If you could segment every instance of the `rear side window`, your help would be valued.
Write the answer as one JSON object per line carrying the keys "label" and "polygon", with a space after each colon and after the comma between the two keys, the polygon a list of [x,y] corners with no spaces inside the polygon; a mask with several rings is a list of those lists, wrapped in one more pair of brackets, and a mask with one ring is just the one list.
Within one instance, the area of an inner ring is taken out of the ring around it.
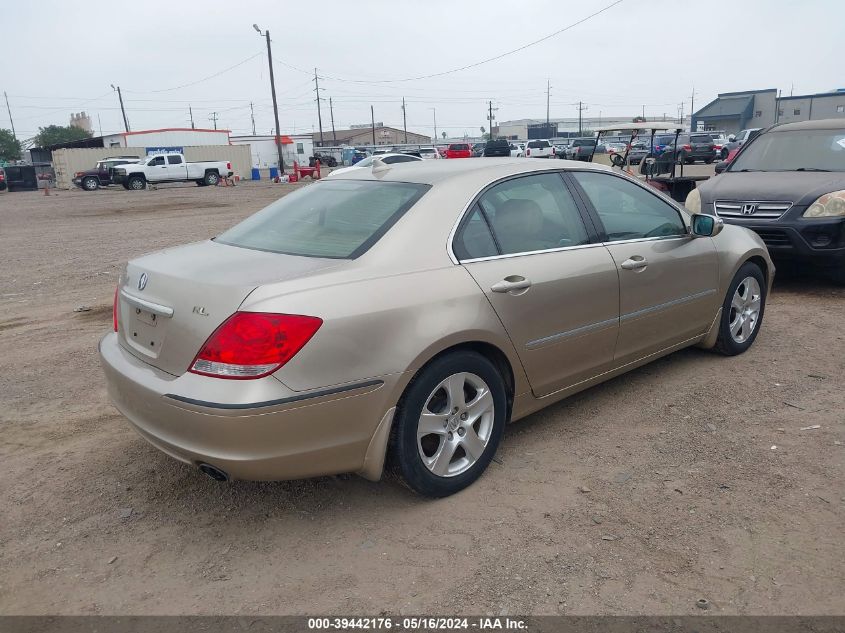
{"label": "rear side window", "polygon": [[287,195],[214,239],[224,244],[286,254],[317,257],[352,259],[366,252],[429,189],[428,185],[410,183],[328,180],[324,180]]}
{"label": "rear side window", "polygon": [[494,238],[502,254],[514,254],[587,244],[589,239],[585,226],[572,196],[557,173],[548,173],[512,179],[493,186],[482,195],[478,204],[494,234]]}
{"label": "rear side window", "polygon": [[172,165],[177,164],[182,164],[182,157],[177,155],[170,155],[172,156],[168,156],[168,164]]}
{"label": "rear side window", "polygon": [[492,236],[490,228],[477,205],[475,205],[472,211],[453,240],[453,249],[458,259],[463,260],[494,256],[499,254],[497,247]]}
{"label": "rear side window", "polygon": [[677,210],[658,196],[637,185],[617,176],[586,171],[573,172],[573,176],[585,192],[605,228],[609,242],[625,240],[685,235],[687,233],[685,224]]}
{"label": "rear side window", "polygon": [[392,156],[386,157],[382,159],[385,164],[390,164],[408,162],[412,162],[416,159],[412,156],[408,155],[401,155],[399,156]]}

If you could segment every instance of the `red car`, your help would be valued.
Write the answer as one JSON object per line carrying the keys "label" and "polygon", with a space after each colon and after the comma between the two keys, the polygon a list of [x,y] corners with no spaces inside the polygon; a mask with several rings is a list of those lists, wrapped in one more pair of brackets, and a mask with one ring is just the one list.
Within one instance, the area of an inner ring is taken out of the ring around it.
{"label": "red car", "polygon": [[468,158],[472,157],[472,153],[471,146],[466,143],[452,143],[447,146],[445,153],[446,158]]}

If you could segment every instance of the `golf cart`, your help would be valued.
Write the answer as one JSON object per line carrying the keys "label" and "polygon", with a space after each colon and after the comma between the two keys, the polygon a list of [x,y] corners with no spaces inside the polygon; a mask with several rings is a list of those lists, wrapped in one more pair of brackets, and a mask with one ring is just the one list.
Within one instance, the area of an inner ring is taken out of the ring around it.
{"label": "golf cart", "polygon": [[[657,132],[674,133],[676,148],[678,138],[684,130],[679,124],[663,122],[639,122],[637,123],[625,123],[597,128],[596,146],[600,143],[602,134],[610,132],[630,133],[630,140],[623,155],[618,153],[610,155],[611,165],[633,174],[630,165],[629,156],[635,139],[646,141],[646,152],[639,162],[639,175],[657,189],[666,193],[676,201],[683,203],[691,190],[695,188],[696,182],[706,180],[709,176],[683,176],[684,164],[676,161],[674,152],[664,152],[659,154],[655,151],[654,138]],[[590,156],[589,161],[593,160],[594,152]]]}

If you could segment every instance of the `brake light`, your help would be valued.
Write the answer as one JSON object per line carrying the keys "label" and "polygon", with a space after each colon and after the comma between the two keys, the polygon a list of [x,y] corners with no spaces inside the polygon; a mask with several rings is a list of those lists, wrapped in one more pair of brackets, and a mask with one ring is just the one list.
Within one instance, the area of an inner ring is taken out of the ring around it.
{"label": "brake light", "polygon": [[294,357],[313,336],[324,322],[319,318],[310,316],[252,312],[236,312],[215,330],[200,350],[190,368],[190,372],[202,375],[232,379],[250,379],[264,377],[276,371]]}
{"label": "brake light", "polygon": [[118,332],[119,312],[119,288],[120,284],[119,283],[115,290],[113,302],[113,328],[114,332]]}
{"label": "brake light", "polygon": [[691,145],[687,144],[682,146],[682,149],[686,151],[691,151]]}
{"label": "brake light", "polygon": [[231,162],[227,162],[227,170],[231,171],[232,169]]}

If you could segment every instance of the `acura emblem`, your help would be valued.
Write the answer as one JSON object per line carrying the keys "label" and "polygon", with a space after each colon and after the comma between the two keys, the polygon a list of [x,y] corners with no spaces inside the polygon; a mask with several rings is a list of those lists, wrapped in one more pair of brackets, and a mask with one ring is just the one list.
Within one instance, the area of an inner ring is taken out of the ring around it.
{"label": "acura emblem", "polygon": [[148,277],[147,273],[142,273],[140,277],[139,278],[138,285],[138,289],[143,291],[148,281]]}
{"label": "acura emblem", "polygon": [[743,204],[741,211],[743,215],[753,215],[756,211],[756,204]]}

